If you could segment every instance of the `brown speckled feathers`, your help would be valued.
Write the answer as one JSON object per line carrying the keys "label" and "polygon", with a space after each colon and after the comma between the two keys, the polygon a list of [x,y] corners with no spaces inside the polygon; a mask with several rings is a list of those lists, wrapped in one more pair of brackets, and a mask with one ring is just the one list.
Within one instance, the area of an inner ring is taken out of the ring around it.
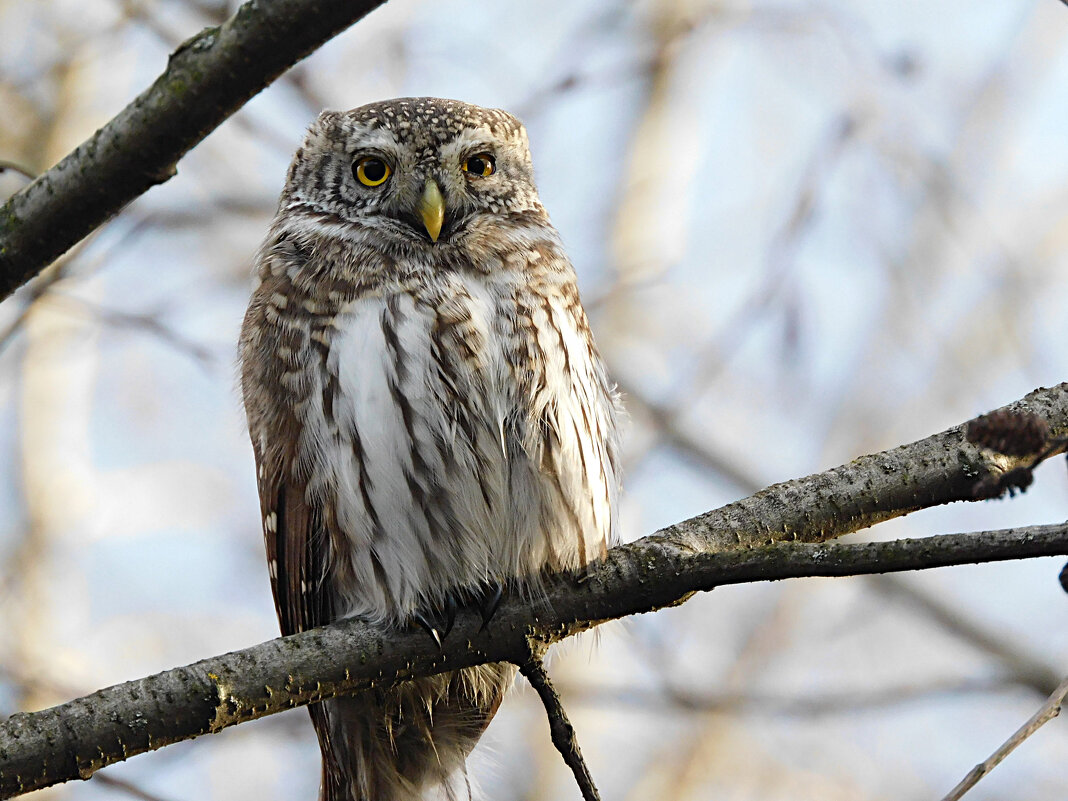
{"label": "brown speckled feathers", "polygon": [[[295,156],[271,231],[258,257],[257,282],[242,331],[242,385],[256,459],[269,568],[282,631],[287,634],[353,614],[387,627],[419,623],[441,634],[454,603],[478,602],[489,615],[499,588],[532,595],[545,570],[576,569],[601,556],[614,535],[614,508],[618,492],[617,401],[594,345],[566,253],[537,196],[525,132],[514,116],[453,101],[411,97],[321,115]],[[464,761],[498,707],[515,671],[507,665],[487,665],[320,704],[311,710],[324,758],[322,797],[326,801],[407,801],[471,796]]]}

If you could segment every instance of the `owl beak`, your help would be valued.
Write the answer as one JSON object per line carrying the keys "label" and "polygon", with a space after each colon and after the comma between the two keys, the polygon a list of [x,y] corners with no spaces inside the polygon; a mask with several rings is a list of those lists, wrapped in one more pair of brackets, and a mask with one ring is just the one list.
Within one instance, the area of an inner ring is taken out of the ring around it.
{"label": "owl beak", "polygon": [[445,211],[445,202],[437,182],[430,178],[425,185],[424,191],[418,203],[418,212],[432,241],[437,242],[443,223]]}

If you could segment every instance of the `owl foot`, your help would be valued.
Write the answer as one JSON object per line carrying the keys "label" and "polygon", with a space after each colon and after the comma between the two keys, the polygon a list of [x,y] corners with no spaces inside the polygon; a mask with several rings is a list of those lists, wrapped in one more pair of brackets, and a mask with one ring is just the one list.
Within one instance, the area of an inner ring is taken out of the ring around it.
{"label": "owl foot", "polygon": [[479,611],[482,621],[479,632],[484,631],[498,610],[504,594],[504,585],[497,582],[487,582],[472,590],[462,591],[451,591],[446,593],[440,606],[418,609],[412,615],[411,620],[428,634],[440,648],[453,628],[461,598],[465,603],[472,602]]}
{"label": "owl foot", "polygon": [[435,642],[439,648],[442,648],[442,637],[439,629],[422,611],[415,611],[412,616],[412,621],[425,631]]}
{"label": "owl foot", "polygon": [[479,631],[484,631],[495,615],[499,608],[503,596],[504,588],[502,584],[497,582],[492,582],[483,585],[473,592],[474,600],[482,618],[482,624]]}
{"label": "owl foot", "polygon": [[443,637],[447,637],[453,627],[458,607],[457,599],[454,593],[450,592],[445,594],[443,613],[444,628]]}
{"label": "owl foot", "polygon": [[430,635],[440,649],[444,639],[452,631],[458,607],[458,603],[454,593],[448,592],[439,608],[416,610],[412,616],[412,621]]}

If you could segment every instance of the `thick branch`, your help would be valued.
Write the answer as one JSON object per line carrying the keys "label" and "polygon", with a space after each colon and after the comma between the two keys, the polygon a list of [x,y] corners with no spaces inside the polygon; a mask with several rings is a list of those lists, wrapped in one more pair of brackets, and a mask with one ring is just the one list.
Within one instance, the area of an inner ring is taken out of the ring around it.
{"label": "thick branch", "polygon": [[[973,487],[1016,462],[982,453],[965,442],[958,427],[939,435],[815,475],[771,487],[746,499],[614,549],[580,578],[561,576],[548,581],[544,603],[534,607],[518,598],[507,598],[493,623],[482,633],[480,615],[464,613],[440,652],[421,631],[382,632],[357,621],[345,621],[114,687],[48,710],[12,716],[0,729],[0,798],[80,777],[135,754],[314,701],[420,675],[496,661],[525,662],[531,635],[548,644],[604,621],[680,603],[694,592],[725,584],[808,576],[838,576],[910,570],[974,562],[1068,554],[1068,525],[1058,525],[867,544],[810,544],[925,506],[973,497]],[[1068,385],[1037,391],[1013,406],[1040,415],[1060,437],[1068,426]]]}
{"label": "thick branch", "polygon": [[205,29],[179,47],[171,56],[166,69],[154,83],[93,136],[0,207],[0,296],[1,300],[142,193],[175,175],[177,161],[228,117],[283,72],[374,9],[386,0],[249,0],[223,26]]}
{"label": "thick branch", "polygon": [[886,572],[996,560],[1068,554],[1068,524],[877,543],[818,545],[779,543],[764,548],[715,554],[685,552],[654,536],[612,550],[607,561],[594,567],[584,580],[562,577],[551,580],[544,604],[534,608],[516,598],[506,599],[492,624],[480,633],[481,616],[464,611],[441,651],[420,631],[385,633],[359,621],[345,621],[109,688],[47,710],[13,715],[0,728],[0,799],[75,778],[87,778],[101,767],[159,747],[315,701],[402,679],[493,661],[523,662],[527,657],[531,633],[548,644],[607,620],[680,603],[695,591],[719,585],[806,576],[836,576]]}
{"label": "thick branch", "polygon": [[[774,485],[740,501],[683,522],[659,532],[680,547],[716,550],[749,547],[777,541],[823,542],[917,510],[953,502],[979,499],[983,486],[1016,468],[1031,464],[1031,457],[1009,457],[982,450],[965,441],[960,425],[939,434],[883,452],[861,457],[847,464],[808,477]],[[1037,390],[1003,409],[1036,415],[1049,425],[1051,437],[1060,438],[1068,434],[1068,383]]]}

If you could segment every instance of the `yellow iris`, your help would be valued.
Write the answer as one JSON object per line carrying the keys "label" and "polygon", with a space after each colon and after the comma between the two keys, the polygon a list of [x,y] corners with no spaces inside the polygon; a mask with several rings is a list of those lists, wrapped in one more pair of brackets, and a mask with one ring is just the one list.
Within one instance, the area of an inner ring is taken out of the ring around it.
{"label": "yellow iris", "polygon": [[392,171],[389,165],[381,159],[376,157],[364,157],[357,162],[354,172],[361,184],[370,187],[375,187],[384,183],[390,176]]}
{"label": "yellow iris", "polygon": [[476,176],[487,177],[493,174],[496,170],[494,157],[488,153],[480,153],[467,158],[462,167],[463,171]]}

